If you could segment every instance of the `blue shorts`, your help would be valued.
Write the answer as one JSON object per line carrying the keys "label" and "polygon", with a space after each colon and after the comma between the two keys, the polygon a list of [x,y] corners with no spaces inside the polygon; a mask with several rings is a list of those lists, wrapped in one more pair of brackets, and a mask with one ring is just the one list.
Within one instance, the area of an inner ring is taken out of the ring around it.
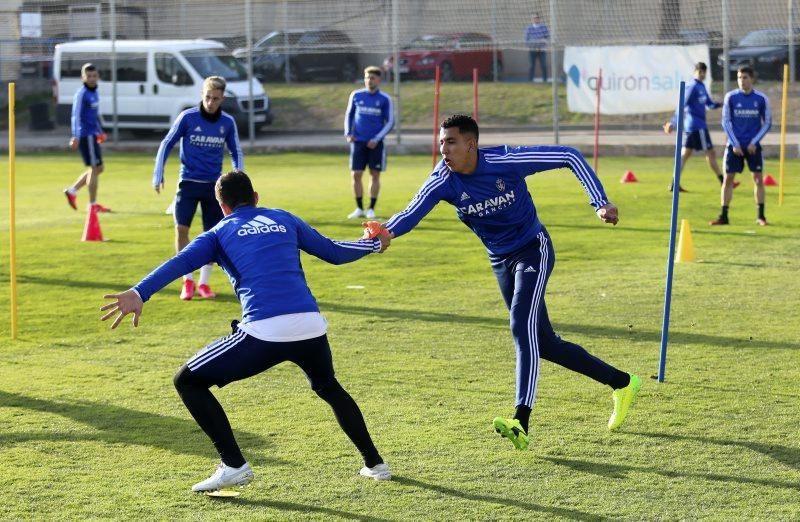
{"label": "blue shorts", "polygon": [[330,347],[326,335],[306,340],[287,342],[275,342],[263,341],[251,336],[238,328],[234,323],[232,333],[209,344],[189,359],[186,364],[193,376],[205,384],[221,386],[256,375],[282,362],[291,361],[303,370],[312,389],[318,391],[336,379],[335,375]]}
{"label": "blue shorts", "polygon": [[350,144],[350,167],[351,171],[363,171],[368,164],[370,169],[381,171],[385,170],[386,166],[386,156],[383,141],[378,142],[377,146],[373,149],[367,148],[367,142],[359,141],[355,141]]}
{"label": "blue shorts", "polygon": [[95,134],[79,138],[79,150],[86,166],[97,166],[102,165],[102,157],[100,145],[97,143]]}
{"label": "blue shorts", "polygon": [[190,227],[199,202],[200,203],[204,231],[210,230],[223,218],[223,214],[216,199],[214,191],[215,183],[199,182],[188,180],[180,180],[174,204],[174,219],[176,224]]}
{"label": "blue shorts", "polygon": [[733,145],[727,145],[724,155],[724,165],[726,173],[740,173],[743,171],[745,160],[750,171],[754,173],[761,173],[763,169],[762,150],[760,145],[756,145],[756,152],[751,155],[748,153],[746,147],[741,147],[745,156],[738,156],[733,153]]}
{"label": "blue shorts", "polygon": [[683,147],[689,149],[701,151],[711,150],[713,146],[708,129],[699,129],[689,132],[685,132]]}

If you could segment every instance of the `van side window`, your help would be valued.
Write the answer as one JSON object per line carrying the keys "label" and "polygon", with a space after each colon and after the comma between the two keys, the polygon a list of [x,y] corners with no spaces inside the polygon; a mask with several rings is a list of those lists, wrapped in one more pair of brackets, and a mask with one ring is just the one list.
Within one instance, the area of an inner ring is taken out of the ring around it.
{"label": "van side window", "polygon": [[155,53],[155,65],[158,79],[162,82],[179,86],[192,85],[195,83],[189,74],[174,55],[167,53]]}
{"label": "van side window", "polygon": [[[97,67],[99,75],[101,81],[111,81],[111,58],[110,53],[63,53],[61,59],[61,79],[72,78],[79,79],[81,75],[81,67],[89,61]],[[147,77],[147,55],[143,53],[117,53],[116,63],[117,67],[117,82],[145,82]]]}

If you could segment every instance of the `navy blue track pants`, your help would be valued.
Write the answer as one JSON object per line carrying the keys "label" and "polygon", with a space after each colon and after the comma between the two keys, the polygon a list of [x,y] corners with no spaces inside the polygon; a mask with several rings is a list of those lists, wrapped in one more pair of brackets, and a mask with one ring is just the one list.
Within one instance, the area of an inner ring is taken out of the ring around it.
{"label": "navy blue track pants", "polygon": [[549,319],[544,299],[547,282],[555,264],[555,255],[549,235],[543,228],[535,240],[516,252],[500,256],[490,255],[491,264],[510,314],[510,326],[516,349],[516,405],[532,407],[535,401],[540,367],[540,358],[553,362],[573,371],[580,373],[609,386],[618,387],[628,379],[627,375],[587,352],[584,348],[560,338],[554,331]]}

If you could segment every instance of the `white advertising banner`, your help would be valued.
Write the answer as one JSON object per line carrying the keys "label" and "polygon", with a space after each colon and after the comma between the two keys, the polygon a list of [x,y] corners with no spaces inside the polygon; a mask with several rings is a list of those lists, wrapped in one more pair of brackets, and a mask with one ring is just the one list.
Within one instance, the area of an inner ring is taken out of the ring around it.
{"label": "white advertising banner", "polygon": [[[563,61],[567,87],[568,111],[582,113],[595,113],[599,72],[602,68],[602,84],[600,94],[600,114],[635,114],[674,111],[678,102],[680,81],[689,81],[693,76],[694,64],[700,61],[709,65],[709,49],[707,45],[687,46],[619,46],[597,47],[566,47]],[[711,75],[708,73],[705,84],[710,89]]]}

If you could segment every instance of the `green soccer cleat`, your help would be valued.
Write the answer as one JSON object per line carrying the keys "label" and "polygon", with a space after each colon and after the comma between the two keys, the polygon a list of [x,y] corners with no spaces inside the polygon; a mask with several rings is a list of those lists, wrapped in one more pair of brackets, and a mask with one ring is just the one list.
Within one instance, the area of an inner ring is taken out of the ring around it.
{"label": "green soccer cleat", "polygon": [[516,449],[521,450],[525,450],[529,444],[529,437],[521,425],[518,419],[507,419],[500,417],[496,417],[493,422],[493,425],[496,431],[504,437],[510,440]]}
{"label": "green soccer cleat", "polygon": [[618,429],[624,422],[632,406],[641,387],[641,380],[638,376],[631,374],[629,385],[620,389],[614,390],[612,396],[614,403],[614,410],[608,422],[608,428],[613,431]]}

